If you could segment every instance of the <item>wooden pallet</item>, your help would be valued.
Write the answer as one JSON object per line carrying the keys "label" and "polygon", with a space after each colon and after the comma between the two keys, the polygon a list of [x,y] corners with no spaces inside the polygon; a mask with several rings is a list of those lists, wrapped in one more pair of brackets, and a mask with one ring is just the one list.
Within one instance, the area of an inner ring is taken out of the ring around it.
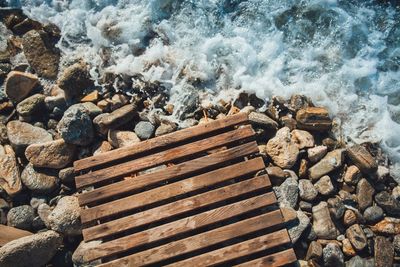
{"label": "wooden pallet", "polygon": [[233,266],[280,266],[290,264],[296,261],[296,256],[290,246],[291,242],[284,224],[269,178],[264,172],[265,166],[262,158],[257,156],[258,150],[254,132],[250,125],[246,114],[238,114],[152,139],[134,145],[76,161],[74,167],[77,174],[75,186],[83,191],[78,197],[82,208],[81,219],[84,225],[83,235],[85,241],[103,240],[99,246],[88,251],[86,255],[87,262],[101,259],[102,267],[119,266],[212,266],[216,265]]}

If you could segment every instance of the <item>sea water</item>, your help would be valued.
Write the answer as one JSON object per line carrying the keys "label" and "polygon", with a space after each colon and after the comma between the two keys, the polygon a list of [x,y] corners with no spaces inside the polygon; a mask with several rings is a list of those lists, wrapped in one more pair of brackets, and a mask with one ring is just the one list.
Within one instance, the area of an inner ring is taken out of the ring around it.
{"label": "sea water", "polygon": [[[380,3],[376,1],[336,0],[218,0],[25,0],[7,0],[10,6],[22,7],[27,14],[42,22],[53,22],[61,28],[62,37],[58,45],[63,52],[65,62],[81,57],[91,65],[91,76],[101,86],[102,77],[109,72],[120,74],[129,77],[137,75],[150,82],[159,81],[171,96],[171,101],[175,106],[175,118],[191,93],[201,93],[203,105],[214,101],[234,99],[241,92],[255,93],[258,97],[267,100],[276,95],[287,97],[293,94],[306,94],[318,105],[326,106],[337,119],[342,134],[351,142],[379,142],[394,162],[400,163],[400,10],[396,3]],[[105,48],[107,52],[107,64],[103,63]],[[400,171],[393,166],[393,174],[400,175]]]}

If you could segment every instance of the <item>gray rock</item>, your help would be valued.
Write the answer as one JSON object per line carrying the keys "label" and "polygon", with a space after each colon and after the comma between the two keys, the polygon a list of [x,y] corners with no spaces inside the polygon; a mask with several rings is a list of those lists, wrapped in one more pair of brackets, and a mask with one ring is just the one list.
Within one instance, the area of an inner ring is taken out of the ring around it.
{"label": "gray rock", "polygon": [[363,211],[368,207],[372,205],[373,197],[375,193],[375,191],[371,184],[364,178],[362,179],[361,179],[357,185],[356,196],[360,211]]}
{"label": "gray rock", "polygon": [[8,142],[7,129],[5,125],[1,121],[0,124],[0,145],[2,145]]}
{"label": "gray rock", "polygon": [[352,258],[348,261],[347,261],[345,266],[348,267],[375,267],[375,264],[373,259],[366,259],[362,258],[358,255]]}
{"label": "gray rock", "polygon": [[315,163],[317,162],[324,157],[327,153],[327,147],[325,146],[317,146],[315,147],[309,148],[307,151],[309,160],[313,163]]}
{"label": "gray rock", "polygon": [[155,126],[151,123],[146,121],[139,121],[141,122],[137,123],[134,130],[138,137],[142,140],[146,140],[152,137],[153,134],[155,130]]}
{"label": "gray rock", "polygon": [[33,209],[37,210],[38,206],[44,203],[47,203],[47,197],[43,196],[33,196],[30,201],[30,204]]}
{"label": "gray rock", "polygon": [[367,245],[367,239],[362,229],[359,224],[355,224],[351,226],[346,230],[346,237],[348,238],[352,245],[355,250],[360,251],[364,249]]}
{"label": "gray rock", "polygon": [[344,158],[344,150],[342,149],[337,149],[335,150],[330,152],[321,160],[309,169],[309,175],[311,180],[314,181],[318,180],[318,179],[332,171],[342,166]]}
{"label": "gray rock", "polygon": [[293,208],[297,205],[299,188],[298,183],[295,179],[291,178],[287,178],[279,187],[274,187],[274,190],[278,198],[281,207],[289,207]]}
{"label": "gray rock", "polygon": [[38,111],[44,108],[44,102],[45,96],[41,94],[35,94],[25,99],[19,103],[16,107],[18,114],[24,117],[25,117],[29,116]]}
{"label": "gray rock", "polygon": [[266,115],[262,113],[256,112],[251,112],[248,117],[250,122],[253,124],[263,127],[263,128],[277,130],[278,128],[278,123]]}
{"label": "gray rock", "polygon": [[65,141],[67,143],[84,146],[89,144],[93,141],[94,133],[93,126],[88,110],[79,106],[72,106],[67,109],[58,124],[57,129],[61,136]]}
{"label": "gray rock", "polygon": [[86,103],[81,103],[72,105],[71,107],[74,107],[82,109],[87,111],[90,117],[93,118],[94,118],[99,115],[103,113],[102,111],[98,106],[91,102],[84,102]]}
{"label": "gray rock", "polygon": [[327,203],[331,217],[336,220],[340,220],[343,216],[345,212],[346,209],[344,204],[342,200],[338,197],[336,195],[336,197],[328,199]]}
{"label": "gray rock", "polygon": [[7,125],[7,132],[9,140],[11,144],[16,151],[17,154],[23,153],[26,147],[32,144],[48,142],[53,140],[51,134],[45,130],[41,128],[33,126],[27,123],[18,121],[10,121]]}
{"label": "gray rock", "polygon": [[333,243],[328,243],[324,249],[323,250],[323,258],[324,266],[331,267],[339,267],[344,266],[344,256],[340,248],[337,244]]}
{"label": "gray rock", "polygon": [[53,231],[48,231],[20,238],[10,242],[0,248],[0,266],[5,267],[38,267],[45,266],[49,262],[63,242],[62,236]]}
{"label": "gray rock", "polygon": [[326,196],[332,195],[334,192],[334,187],[333,185],[330,177],[326,175],[325,175],[317,181],[314,185],[316,189],[321,195]]}
{"label": "gray rock", "polygon": [[375,195],[375,201],[387,214],[395,216],[400,216],[400,201],[395,200],[388,192],[384,191],[381,192]]}
{"label": "gray rock", "polygon": [[333,222],[330,216],[330,215],[327,202],[320,202],[318,205],[314,206],[312,210],[313,222],[313,228],[317,236],[321,239],[336,239],[336,238],[339,234],[339,232]]}
{"label": "gray rock", "polygon": [[394,250],[398,256],[400,253],[400,235],[395,235],[393,239],[393,244]]}
{"label": "gray rock", "polygon": [[291,238],[293,244],[297,242],[300,238],[303,232],[308,228],[310,224],[310,220],[306,214],[305,214],[300,210],[296,212],[297,216],[297,220],[288,223],[286,226],[288,230],[290,238]]}
{"label": "gray rock", "polygon": [[173,124],[169,124],[161,123],[161,124],[156,130],[155,135],[156,137],[161,136],[166,134],[171,133],[175,131],[177,127]]}
{"label": "gray rock", "polygon": [[300,180],[299,181],[299,195],[302,200],[308,201],[312,201],[317,197],[318,193],[318,192],[310,180],[306,179],[302,179]]}
{"label": "gray rock", "polygon": [[21,179],[24,185],[30,190],[36,193],[50,193],[56,190],[58,186],[58,180],[54,171],[47,169],[39,168],[35,168],[30,162],[21,173]]}
{"label": "gray rock", "polygon": [[69,236],[80,235],[82,228],[80,220],[80,208],[77,197],[73,196],[66,196],[61,198],[58,202],[56,207],[52,210],[47,218],[48,223],[51,229]]}
{"label": "gray rock", "polygon": [[392,193],[393,200],[394,199],[398,201],[400,200],[400,186],[395,186],[397,187],[393,188]]}
{"label": "gray rock", "polygon": [[287,126],[278,130],[274,138],[270,139],[267,144],[266,149],[267,154],[270,156],[275,164],[276,165],[282,168],[287,168],[289,169],[294,166],[298,158],[299,150],[297,146],[291,139],[290,130]]}
{"label": "gray rock", "polygon": [[375,238],[374,249],[375,266],[380,267],[393,266],[394,254],[394,250],[393,243],[391,242],[386,238],[382,236],[378,236]]}
{"label": "gray rock", "polygon": [[373,224],[379,221],[383,218],[384,214],[383,210],[381,207],[377,206],[372,206],[365,209],[363,216],[366,221],[371,224]]}
{"label": "gray rock", "polygon": [[28,73],[17,71],[11,71],[8,75],[5,84],[5,91],[7,95],[10,100],[16,103],[22,100],[35,88],[38,83],[38,76]]}
{"label": "gray rock", "polygon": [[7,222],[8,226],[16,227],[17,228],[27,230],[31,230],[32,228],[32,223],[34,219],[35,216],[34,211],[32,207],[28,205],[24,205],[16,207],[15,207],[9,210],[8,214],[7,215]]}

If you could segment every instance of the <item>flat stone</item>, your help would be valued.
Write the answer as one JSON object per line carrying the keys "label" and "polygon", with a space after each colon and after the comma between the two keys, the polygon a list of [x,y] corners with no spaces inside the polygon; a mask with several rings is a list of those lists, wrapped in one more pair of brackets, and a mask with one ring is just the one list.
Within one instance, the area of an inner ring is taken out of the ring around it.
{"label": "flat stone", "polygon": [[352,165],[348,167],[343,177],[344,182],[350,185],[356,185],[359,181],[360,180],[362,175],[361,172],[357,166],[353,165]]}
{"label": "flat stone", "polygon": [[388,217],[385,217],[385,218],[376,224],[371,227],[372,231],[375,233],[387,235],[395,235],[400,234],[400,219]]}
{"label": "flat stone", "polygon": [[331,129],[332,125],[332,121],[329,117],[329,113],[328,113],[327,109],[320,107],[307,107],[307,108],[299,110],[296,115],[297,125],[298,128],[301,129],[308,130],[323,131]]}
{"label": "flat stone", "polygon": [[80,219],[80,208],[79,203],[77,197],[73,196],[65,196],[60,199],[57,204],[55,208],[52,210],[47,219],[48,223],[52,230],[59,232],[65,235],[71,236],[80,235],[82,230]]}
{"label": "flat stone", "polygon": [[256,112],[251,112],[248,117],[250,122],[253,124],[260,126],[267,129],[277,130],[278,128],[278,123],[266,115],[262,113]]}
{"label": "flat stone", "polygon": [[344,255],[349,256],[355,256],[357,253],[354,249],[349,239],[345,238],[346,239],[342,240],[342,248]]}
{"label": "flat stone", "polygon": [[375,197],[375,201],[387,214],[395,216],[400,216],[400,201],[398,201],[392,197],[392,195],[385,191],[376,194]]}
{"label": "flat stone", "polygon": [[322,145],[323,146],[318,146],[310,148],[307,151],[308,157],[311,162],[314,163],[318,162],[321,159],[327,154],[327,147]]}
{"label": "flat stone", "polygon": [[299,130],[296,129],[291,132],[291,138],[293,142],[297,145],[299,149],[309,148],[314,147],[315,141],[314,142],[314,137],[308,132],[307,131]]}
{"label": "flat stone", "polygon": [[346,236],[349,240],[354,248],[358,251],[360,251],[364,249],[366,247],[367,243],[367,239],[362,229],[359,224],[355,224],[346,229]]}
{"label": "flat stone", "polygon": [[45,96],[41,94],[35,94],[25,99],[19,103],[16,107],[18,114],[24,117],[30,116],[36,112],[40,111],[40,110],[44,109],[45,105]]}
{"label": "flat stone", "polygon": [[368,207],[372,205],[373,197],[375,193],[375,191],[371,184],[364,178],[362,179],[361,179],[357,185],[356,196],[360,211],[363,211]]}
{"label": "flat stone", "polygon": [[309,175],[311,180],[314,181],[318,180],[318,179],[336,169],[342,166],[344,159],[344,150],[342,149],[336,149],[336,150],[329,152],[326,156],[313,166],[309,169]]}
{"label": "flat stone", "polygon": [[371,224],[375,223],[379,221],[383,218],[384,214],[383,210],[381,207],[377,206],[372,206],[365,209],[363,216],[366,221]]}
{"label": "flat stone", "polygon": [[42,31],[31,30],[23,36],[23,49],[25,56],[28,61],[30,65],[35,71],[39,75],[45,78],[52,79],[56,79],[58,72],[58,68],[60,59],[60,55],[58,50],[49,40],[50,38],[46,32]]}
{"label": "flat stone", "polygon": [[142,140],[146,140],[152,137],[155,130],[155,126],[151,123],[146,121],[141,121],[137,123],[134,130],[138,137]]}
{"label": "flat stone", "polygon": [[377,171],[378,166],[376,161],[374,157],[362,146],[360,145],[355,145],[347,148],[347,153],[349,157],[352,161],[363,173],[367,174],[371,174]]}
{"label": "flat stone", "polygon": [[314,206],[312,210],[313,222],[313,228],[318,238],[325,239],[336,239],[336,238],[339,234],[339,232],[333,222],[330,216],[330,215],[327,202],[320,202],[318,205]]}
{"label": "flat stone", "polygon": [[321,258],[323,253],[321,244],[315,241],[312,241],[309,246],[307,251],[306,258],[305,258],[307,261],[311,259],[317,259],[317,260]]}
{"label": "flat stone", "polygon": [[128,131],[110,130],[108,133],[108,140],[113,147],[118,148],[124,147],[131,146],[140,142],[139,138],[134,132]]}
{"label": "flat stone", "polygon": [[135,115],[137,110],[137,106],[134,104],[129,104],[115,110],[111,113],[107,114],[102,114],[96,117],[93,121],[100,133],[106,134],[109,129],[115,129],[125,124],[133,119]]}
{"label": "flat stone", "polygon": [[290,169],[296,163],[299,152],[297,145],[291,140],[290,129],[285,127],[278,130],[275,137],[269,140],[266,147],[267,153],[272,159],[275,164],[280,167],[286,169]]}
{"label": "flat stone", "polygon": [[72,162],[75,152],[75,146],[70,144],[65,143],[64,139],[59,139],[57,140],[39,144],[33,144],[27,147],[25,151],[25,155],[28,160],[36,167],[43,167],[50,168],[59,169],[63,168]]}
{"label": "flat stone", "polygon": [[46,265],[56,253],[58,248],[63,244],[63,237],[59,234],[53,231],[45,231],[47,232],[42,232],[32,235],[20,238],[10,242],[0,248],[0,266],[5,267],[16,267],[16,263],[18,263],[18,267],[38,267]]}
{"label": "flat stone", "polygon": [[393,266],[394,250],[393,244],[386,238],[382,236],[378,236],[375,238],[374,249],[375,267],[384,267]]}
{"label": "flat stone", "polygon": [[13,196],[17,194],[21,191],[22,187],[19,169],[15,154],[10,147],[8,150],[7,148],[4,155],[0,155],[0,187],[6,191],[8,195]]}
{"label": "flat stone", "polygon": [[7,131],[9,140],[11,144],[18,154],[23,153],[26,147],[32,144],[42,143],[52,141],[52,137],[51,134],[42,128],[34,126],[30,124],[24,122],[16,121],[10,121],[7,125]]}
{"label": "flat stone", "polygon": [[293,178],[288,178],[278,187],[274,187],[274,190],[276,194],[279,201],[280,206],[283,207],[289,207],[293,208],[297,205],[299,188],[298,187],[298,181]]}
{"label": "flat stone", "polygon": [[9,99],[14,102],[17,103],[24,99],[25,97],[29,95],[32,90],[38,85],[38,80],[37,76],[32,74],[18,71],[10,71],[5,82],[5,92]]}
{"label": "flat stone", "polygon": [[375,267],[375,264],[374,259],[366,259],[362,258],[358,255],[352,258],[347,262],[346,263],[346,267]]}
{"label": "flat stone", "polygon": [[88,110],[80,106],[74,105],[67,109],[58,124],[57,127],[58,132],[65,141],[67,143],[84,146],[89,144],[92,142],[94,135],[93,125]]}
{"label": "flat stone", "polygon": [[30,162],[22,172],[21,177],[22,183],[30,190],[36,193],[44,193],[44,194],[53,192],[58,186],[58,180],[55,173],[49,169],[35,168]]}
{"label": "flat stone", "polygon": [[312,201],[317,197],[318,193],[317,189],[314,186],[309,179],[302,179],[300,180],[299,181],[299,194],[300,198],[306,201]]}
{"label": "flat stone", "polygon": [[65,69],[58,80],[58,86],[65,91],[67,98],[69,98],[82,95],[83,91],[89,89],[94,85],[90,77],[87,65],[81,61],[70,66]]}
{"label": "flat stone", "polygon": [[321,195],[326,196],[332,195],[334,192],[334,187],[333,185],[330,177],[326,175],[325,175],[319,179],[314,185],[316,189]]}
{"label": "flat stone", "polygon": [[323,250],[323,260],[324,266],[329,267],[340,267],[344,266],[344,256],[340,248],[337,244],[331,242],[327,244]]}

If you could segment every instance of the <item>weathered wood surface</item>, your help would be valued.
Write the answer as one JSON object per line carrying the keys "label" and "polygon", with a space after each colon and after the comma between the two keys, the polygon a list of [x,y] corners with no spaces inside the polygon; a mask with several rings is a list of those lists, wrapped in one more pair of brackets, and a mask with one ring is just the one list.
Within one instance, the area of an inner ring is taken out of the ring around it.
{"label": "weathered wood surface", "polygon": [[0,224],[0,247],[3,246],[9,242],[19,238],[27,236],[32,235],[32,233],[28,231],[23,230],[8,226]]}

